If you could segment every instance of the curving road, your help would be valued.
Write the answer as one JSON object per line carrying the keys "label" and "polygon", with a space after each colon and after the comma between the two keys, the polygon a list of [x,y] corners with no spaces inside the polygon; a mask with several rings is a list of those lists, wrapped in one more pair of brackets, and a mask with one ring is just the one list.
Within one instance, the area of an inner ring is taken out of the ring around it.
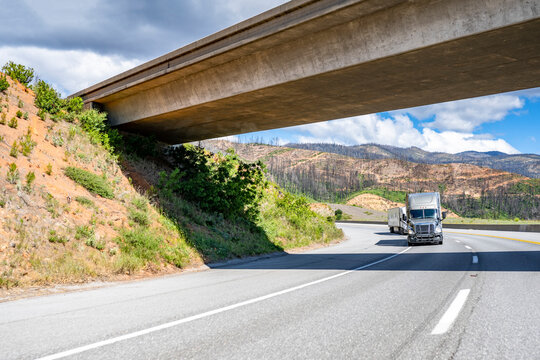
{"label": "curving road", "polygon": [[484,231],[446,231],[444,245],[407,247],[405,236],[388,233],[386,226],[349,224],[341,225],[349,239],[337,246],[203,271],[117,285],[99,289],[0,303],[0,359],[192,359],[254,359],[334,359],[338,358],[401,359],[540,359],[540,233],[508,233]]}

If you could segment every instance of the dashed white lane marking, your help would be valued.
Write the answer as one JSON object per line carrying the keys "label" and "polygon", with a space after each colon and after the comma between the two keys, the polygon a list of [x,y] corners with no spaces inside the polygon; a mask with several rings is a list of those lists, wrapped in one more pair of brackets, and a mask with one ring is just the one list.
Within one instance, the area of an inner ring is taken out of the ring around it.
{"label": "dashed white lane marking", "polygon": [[446,333],[452,325],[456,319],[465,303],[468,296],[470,292],[470,289],[463,289],[459,291],[456,297],[442,317],[431,333],[433,335],[438,335]]}
{"label": "dashed white lane marking", "polygon": [[473,264],[477,264],[478,262],[478,256],[473,256],[472,261]]}
{"label": "dashed white lane marking", "polygon": [[454,240],[458,243],[461,243],[461,241],[459,240]]}
{"label": "dashed white lane marking", "polygon": [[389,260],[409,250],[410,246],[402,251],[377,261],[343,272],[327,277],[283,290],[255,298],[231,305],[170,322],[142,330],[87,345],[39,358],[36,360],[49,360],[58,359],[84,352],[122,341],[130,339],[183,324],[231,310],[262,301],[298,290],[334,279],[346,275],[355,271],[361,270]]}
{"label": "dashed white lane marking", "polygon": [[469,246],[465,245],[466,248],[470,250],[471,250],[473,249]]}

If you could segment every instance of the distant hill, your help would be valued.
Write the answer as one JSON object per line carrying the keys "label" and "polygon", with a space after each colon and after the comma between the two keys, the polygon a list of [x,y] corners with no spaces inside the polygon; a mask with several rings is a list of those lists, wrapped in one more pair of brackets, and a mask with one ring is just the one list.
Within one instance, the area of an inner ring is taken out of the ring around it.
{"label": "distant hill", "polygon": [[[427,164],[414,162],[384,155],[397,148],[370,145],[362,146],[372,155],[371,159],[353,157],[319,150],[323,148],[309,150],[283,146],[237,143],[221,140],[200,142],[202,146],[213,152],[223,152],[232,147],[241,158],[251,162],[260,161],[264,162],[273,180],[290,191],[302,193],[319,201],[344,202],[353,195],[363,191],[377,189],[386,189],[389,194],[430,191],[439,191],[443,196],[444,203],[458,215],[468,217],[479,217],[536,219],[540,217],[540,180],[527,177],[506,171],[464,163]],[[431,154],[416,148],[410,148],[419,154]]]}
{"label": "distant hill", "polygon": [[431,152],[425,151],[417,147],[403,148],[386,145],[369,144],[361,145],[347,146],[335,144],[321,143],[314,143],[298,144],[293,143],[285,145],[286,147],[332,153],[362,159],[398,159],[405,160],[417,163],[434,164],[463,163],[475,165],[514,173],[533,178],[540,178],[540,155],[532,154],[518,154],[512,155],[496,151],[485,152],[469,151],[453,154],[438,152]]}

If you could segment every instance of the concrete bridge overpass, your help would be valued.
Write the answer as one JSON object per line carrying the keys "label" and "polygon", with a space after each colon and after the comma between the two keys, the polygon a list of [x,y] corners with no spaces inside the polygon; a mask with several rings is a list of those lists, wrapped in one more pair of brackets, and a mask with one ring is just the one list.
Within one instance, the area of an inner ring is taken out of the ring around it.
{"label": "concrete bridge overpass", "polygon": [[155,135],[159,139],[170,144],[341,118],[540,86],[540,0],[294,0],[90,87],[72,95],[82,97],[87,105],[97,106],[108,112],[111,124],[125,130]]}

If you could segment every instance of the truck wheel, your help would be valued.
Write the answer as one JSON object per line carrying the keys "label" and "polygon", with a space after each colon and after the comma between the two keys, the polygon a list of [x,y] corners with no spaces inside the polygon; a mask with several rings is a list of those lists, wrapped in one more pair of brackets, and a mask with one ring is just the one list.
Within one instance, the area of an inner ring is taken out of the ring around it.
{"label": "truck wheel", "polygon": [[394,233],[394,228],[393,227],[389,227],[390,231],[390,233]]}
{"label": "truck wheel", "polygon": [[414,245],[411,241],[411,239],[409,235],[407,239],[408,246],[413,246]]}

